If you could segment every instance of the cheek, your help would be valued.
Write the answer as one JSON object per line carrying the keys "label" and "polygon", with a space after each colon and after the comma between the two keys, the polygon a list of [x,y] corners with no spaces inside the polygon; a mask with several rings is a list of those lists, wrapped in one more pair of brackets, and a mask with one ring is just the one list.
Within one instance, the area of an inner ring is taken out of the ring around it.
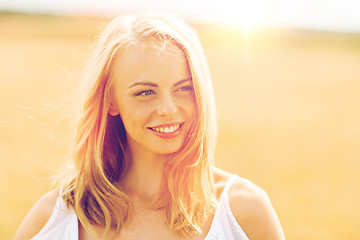
{"label": "cheek", "polygon": [[196,101],[194,96],[188,96],[187,98],[183,99],[181,106],[182,106],[185,112],[189,117],[194,115],[196,111]]}
{"label": "cheek", "polygon": [[147,119],[149,115],[149,108],[145,106],[147,105],[141,104],[129,104],[125,105],[125,104],[119,108],[120,112],[120,115],[124,123],[125,129],[130,130],[129,128],[135,126],[139,127],[140,126],[145,124]]}

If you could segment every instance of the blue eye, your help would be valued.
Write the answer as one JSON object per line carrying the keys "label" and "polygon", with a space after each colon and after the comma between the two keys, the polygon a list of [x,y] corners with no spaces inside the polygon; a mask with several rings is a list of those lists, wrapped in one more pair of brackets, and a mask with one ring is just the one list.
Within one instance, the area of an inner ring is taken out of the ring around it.
{"label": "blue eye", "polygon": [[153,92],[155,91],[149,90],[145,90],[147,91],[143,91],[136,94],[136,96],[148,96],[155,93]]}
{"label": "blue eye", "polygon": [[185,86],[180,88],[176,91],[182,92],[187,91],[192,91],[193,89],[193,87],[191,86]]}

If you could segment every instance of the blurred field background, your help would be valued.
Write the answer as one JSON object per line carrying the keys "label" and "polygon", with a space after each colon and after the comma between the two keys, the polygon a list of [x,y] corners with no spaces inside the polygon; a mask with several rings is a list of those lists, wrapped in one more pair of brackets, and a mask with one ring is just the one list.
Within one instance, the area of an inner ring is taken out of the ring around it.
{"label": "blurred field background", "polygon": [[[218,109],[219,133],[216,161],[217,166],[251,180],[266,190],[272,201],[288,239],[300,240],[337,239],[360,239],[360,55],[360,34],[321,32],[287,29],[251,29],[246,34],[239,28],[210,25],[193,25],[198,31],[204,47],[213,79]],[[73,112],[74,95],[80,74],[100,26],[109,21],[105,18],[10,14],[0,14],[0,182],[0,239],[11,239],[20,223],[33,204],[51,187],[50,176],[57,172],[68,158],[73,131],[71,120]]]}

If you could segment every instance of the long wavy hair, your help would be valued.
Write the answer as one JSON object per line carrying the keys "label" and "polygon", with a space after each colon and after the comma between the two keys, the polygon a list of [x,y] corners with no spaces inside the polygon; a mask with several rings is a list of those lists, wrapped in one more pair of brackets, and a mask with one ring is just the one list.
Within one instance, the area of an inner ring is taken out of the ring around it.
{"label": "long wavy hair", "polygon": [[112,81],[110,74],[115,55],[123,53],[127,47],[145,42],[152,45],[160,51],[165,51],[161,46],[170,45],[181,50],[187,60],[193,81],[196,105],[196,112],[187,137],[181,149],[172,155],[170,160],[166,162],[158,208],[162,210],[171,230],[175,233],[189,235],[201,232],[201,226],[216,204],[216,199],[213,180],[210,166],[213,161],[217,130],[214,96],[208,66],[200,42],[195,31],[189,26],[174,16],[163,14],[139,14],[141,15],[120,16],[112,20],[100,35],[94,52],[88,63],[83,81],[83,88],[84,98],[81,104],[80,118],[78,122],[74,150],[74,162],[75,170],[64,186],[62,197],[69,207],[73,208],[84,229],[96,235],[95,226],[105,227],[103,238],[114,228],[117,235],[123,225],[132,220],[134,210],[131,201],[124,192],[119,184],[126,169],[126,133],[120,116],[112,116],[108,113],[112,99]]}

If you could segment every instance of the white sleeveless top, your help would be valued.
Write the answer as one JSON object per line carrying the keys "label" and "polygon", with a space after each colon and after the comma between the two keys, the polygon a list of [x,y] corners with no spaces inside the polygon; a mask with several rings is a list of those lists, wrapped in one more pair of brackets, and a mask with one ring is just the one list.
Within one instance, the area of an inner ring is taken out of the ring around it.
{"label": "white sleeveless top", "polygon": [[[228,191],[238,175],[233,174],[228,180],[222,193],[209,231],[204,240],[249,240],[245,233],[236,220],[230,208],[228,200]],[[72,209],[68,209],[63,199],[59,197],[56,203],[56,205],[49,220],[36,236],[34,236],[31,240],[78,240],[78,220],[76,214]]]}

